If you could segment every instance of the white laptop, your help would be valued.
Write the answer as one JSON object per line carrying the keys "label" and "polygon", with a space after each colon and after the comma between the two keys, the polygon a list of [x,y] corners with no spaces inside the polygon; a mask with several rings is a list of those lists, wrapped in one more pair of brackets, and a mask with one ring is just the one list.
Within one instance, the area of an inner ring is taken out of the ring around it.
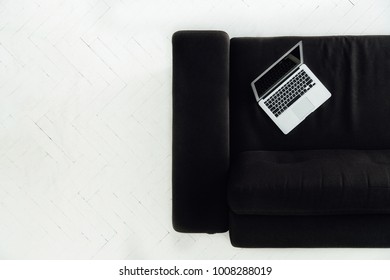
{"label": "white laptop", "polygon": [[254,80],[251,84],[253,90],[257,101],[259,105],[281,130],[286,135],[329,98],[331,94],[312,72],[303,62],[302,40],[292,48]]}

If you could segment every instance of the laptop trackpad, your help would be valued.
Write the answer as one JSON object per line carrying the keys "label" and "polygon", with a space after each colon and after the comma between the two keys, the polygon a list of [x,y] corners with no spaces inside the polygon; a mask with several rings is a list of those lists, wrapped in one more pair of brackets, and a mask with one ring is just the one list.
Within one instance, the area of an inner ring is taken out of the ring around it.
{"label": "laptop trackpad", "polygon": [[303,119],[313,111],[315,107],[314,106],[309,100],[307,97],[301,97],[297,102],[297,104],[294,104],[293,108],[292,109],[293,111],[300,120],[302,120]]}

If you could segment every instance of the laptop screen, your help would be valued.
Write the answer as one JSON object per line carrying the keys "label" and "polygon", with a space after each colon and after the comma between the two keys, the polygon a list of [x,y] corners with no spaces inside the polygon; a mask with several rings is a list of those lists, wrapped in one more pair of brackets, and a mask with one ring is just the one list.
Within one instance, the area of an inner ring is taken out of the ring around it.
{"label": "laptop screen", "polygon": [[256,88],[259,97],[260,97],[275,86],[281,80],[298,65],[301,63],[301,58],[299,46],[298,44],[295,48],[288,53],[284,55],[282,59],[271,68],[260,78],[254,84]]}

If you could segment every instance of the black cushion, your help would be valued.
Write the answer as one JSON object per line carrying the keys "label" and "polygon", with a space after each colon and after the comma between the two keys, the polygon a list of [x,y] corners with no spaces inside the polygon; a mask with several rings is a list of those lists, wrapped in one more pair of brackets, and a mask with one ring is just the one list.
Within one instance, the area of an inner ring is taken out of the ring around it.
{"label": "black cushion", "polygon": [[390,247],[390,215],[386,214],[334,215],[290,215],[292,216],[284,215],[273,216],[261,215],[238,215],[231,212],[229,234],[232,245],[239,247],[246,247],[257,248],[262,247],[271,248],[280,247],[284,248],[289,247],[307,247],[305,248],[320,247]]}
{"label": "black cushion", "polygon": [[[390,122],[384,120],[390,119],[390,36],[342,36],[340,37],[285,37],[263,38],[232,38],[230,48],[230,118],[231,152],[232,157],[241,152],[252,150],[297,150],[320,149],[390,149]],[[303,43],[303,54],[305,63],[323,83],[333,95],[329,100],[307,118],[288,135],[284,135],[259,107],[255,100],[250,84],[253,80],[276,60],[301,39]]]}
{"label": "black cushion", "polygon": [[314,150],[310,151],[259,151],[242,153],[233,161],[230,171],[228,198],[231,210],[237,214],[254,215],[310,215],[390,213],[390,150]]}
{"label": "black cushion", "polygon": [[225,232],[228,228],[228,210],[226,198],[226,189],[229,160],[229,37],[225,32],[215,31],[181,31],[175,33],[172,38],[173,50],[173,114],[172,173],[173,225],[175,230],[183,232]]}

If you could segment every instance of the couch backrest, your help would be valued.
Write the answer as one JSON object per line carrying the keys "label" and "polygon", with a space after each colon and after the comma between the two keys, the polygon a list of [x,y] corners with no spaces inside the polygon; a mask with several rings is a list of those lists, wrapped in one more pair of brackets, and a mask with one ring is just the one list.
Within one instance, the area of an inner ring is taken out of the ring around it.
{"label": "couch backrest", "polygon": [[[230,42],[230,131],[231,155],[244,151],[253,150],[295,150],[318,149],[390,149],[390,36],[333,36],[331,37],[286,37],[264,38],[233,38]],[[304,62],[324,84],[333,95],[330,99],[306,119],[288,135],[284,135],[258,106],[255,100],[250,83],[254,79],[289,49],[300,40],[303,41]]]}

